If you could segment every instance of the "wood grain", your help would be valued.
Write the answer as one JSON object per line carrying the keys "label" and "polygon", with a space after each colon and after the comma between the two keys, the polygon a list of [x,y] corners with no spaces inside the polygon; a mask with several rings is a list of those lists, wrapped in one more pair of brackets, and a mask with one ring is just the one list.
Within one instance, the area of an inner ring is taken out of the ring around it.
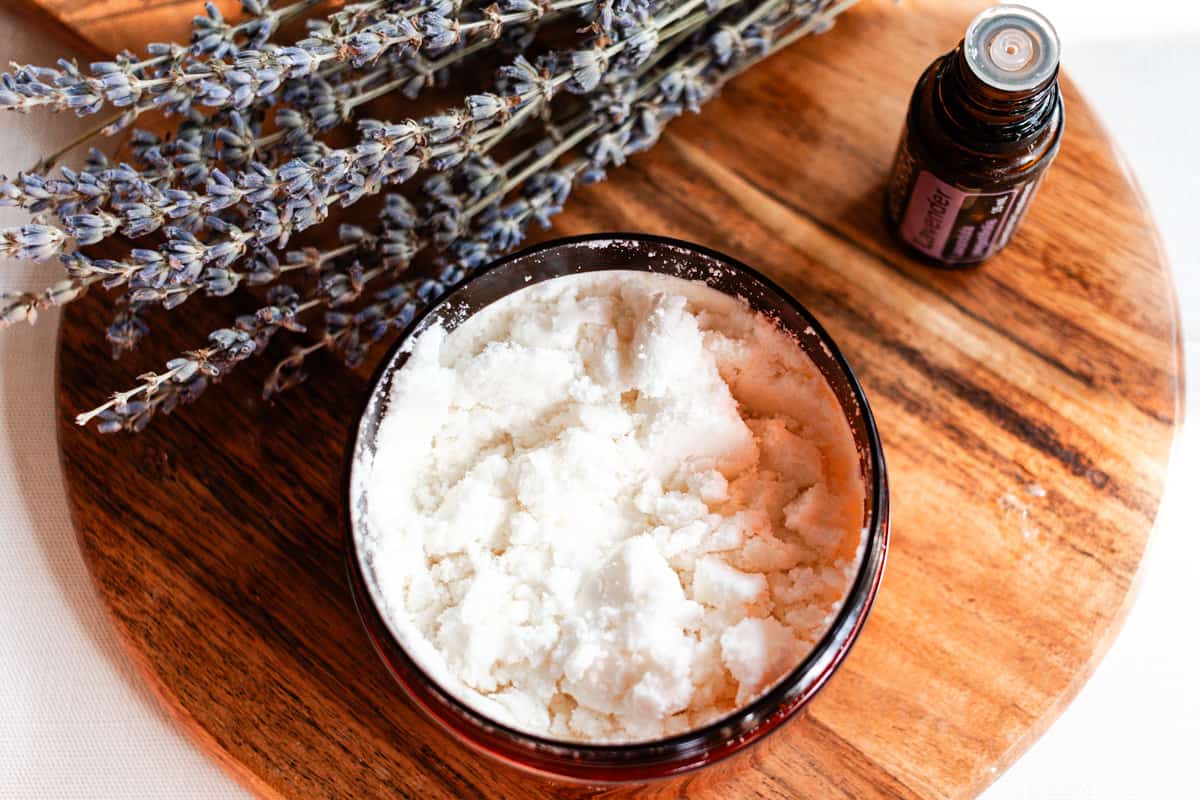
{"label": "wood grain", "polygon": [[[957,41],[977,3],[880,3],[862,3],[826,35],[800,44],[735,81],[703,114],[676,122],[658,147],[572,199],[554,233],[633,229],[690,239],[728,253],[766,272],[817,313],[867,386],[884,441],[893,491],[891,557],[878,603],[855,650],[806,715],[737,762],[647,789],[649,797],[971,797],[988,784],[1044,730],[1089,676],[1127,612],[1157,506],[1180,401],[1181,351],[1173,290],[1146,207],[1090,108],[1068,80],[1065,143],[1023,228],[1003,255],[975,271],[939,272],[907,259],[890,240],[882,224],[881,194],[912,82],[928,60]],[[172,312],[131,362],[110,362],[101,336],[110,308],[98,294],[70,307],[63,322],[60,358],[61,450],[82,551],[115,623],[158,694],[202,745],[264,797],[534,797],[550,789],[463,750],[408,705],[372,652],[351,605],[337,520],[344,445],[366,387],[364,375],[324,363],[306,385],[268,406],[257,398],[270,358],[248,364],[223,385],[140,436],[109,439],[76,429],[69,419],[142,370],[203,341],[206,331],[255,304],[249,297]],[[67,22],[115,2],[57,4]],[[121,24],[141,30],[137,15]]]}

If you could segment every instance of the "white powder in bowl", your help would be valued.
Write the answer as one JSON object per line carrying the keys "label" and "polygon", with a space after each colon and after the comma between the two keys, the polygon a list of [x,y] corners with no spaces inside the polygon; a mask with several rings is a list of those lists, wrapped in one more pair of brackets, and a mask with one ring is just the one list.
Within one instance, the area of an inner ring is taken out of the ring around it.
{"label": "white powder in bowl", "polygon": [[418,337],[407,364],[394,375],[372,462],[362,465],[367,510],[359,544],[374,597],[395,636],[430,677],[476,711],[520,730],[563,740],[632,743],[675,734],[709,723],[755,699],[800,662],[832,620],[852,580],[860,549],[864,493],[855,444],[841,408],[816,367],[790,336],[742,302],[696,282],[639,272],[610,271],[559,278],[526,288],[474,315],[450,335],[436,325]]}

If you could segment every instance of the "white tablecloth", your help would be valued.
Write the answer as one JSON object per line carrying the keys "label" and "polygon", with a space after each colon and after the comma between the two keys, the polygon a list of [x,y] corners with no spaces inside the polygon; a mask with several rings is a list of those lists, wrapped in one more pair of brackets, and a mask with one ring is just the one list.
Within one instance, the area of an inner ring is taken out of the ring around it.
{"label": "white tablecloth", "polygon": [[[167,798],[209,800],[246,797],[242,789],[197,751],[163,715],[126,660],[95,597],[70,526],[56,450],[53,365],[56,318],[49,314],[35,327],[5,331],[0,341],[0,798]],[[1139,600],[1113,650],[1064,717],[985,795],[987,800],[1159,798],[1194,796],[1193,764],[1200,737],[1200,684],[1194,677],[1200,646],[1191,612],[1196,606],[1195,570],[1200,561],[1200,532],[1188,502],[1200,480],[1200,438],[1195,425],[1180,440]],[[1065,61],[1126,150],[1161,225],[1180,288],[1192,374],[1200,374],[1200,231],[1194,220],[1200,208],[1200,113],[1194,100],[1200,69],[1200,11],[1192,0],[1148,0],[1139,4],[1077,0],[1030,0],[1056,22],[1064,42]],[[0,116],[0,172],[14,172],[71,135],[61,118]],[[58,53],[7,11],[0,10],[0,60],[48,61]],[[0,287],[42,286],[56,267],[4,263]],[[0,226],[21,220],[18,212],[4,211]],[[1200,412],[1194,391],[1190,417]]]}

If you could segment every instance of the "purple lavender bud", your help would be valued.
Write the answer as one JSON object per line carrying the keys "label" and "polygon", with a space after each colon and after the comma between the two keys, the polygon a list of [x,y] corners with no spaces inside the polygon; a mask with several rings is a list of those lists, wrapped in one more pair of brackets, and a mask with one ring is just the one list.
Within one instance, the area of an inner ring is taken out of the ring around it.
{"label": "purple lavender bud", "polygon": [[250,271],[246,278],[248,283],[252,285],[260,285],[274,282],[280,274],[280,267],[278,259],[269,249],[257,249],[250,261]]}
{"label": "purple lavender bud", "polygon": [[420,16],[417,27],[424,38],[424,46],[431,51],[441,50],[454,44],[459,40],[459,26],[458,21],[436,13],[427,13]]}
{"label": "purple lavender bud", "polygon": [[383,160],[386,150],[384,143],[379,140],[360,142],[354,149],[354,162],[357,167],[369,169],[377,165]]}
{"label": "purple lavender bud", "polygon": [[469,151],[464,143],[454,143],[447,146],[449,149],[441,153],[432,160],[432,168],[437,171],[442,171],[450,169],[462,162],[467,155]]}
{"label": "purple lavender bud", "polygon": [[445,266],[438,274],[438,280],[447,287],[452,286],[460,282],[466,276],[466,272],[465,268],[456,263],[452,263]]}
{"label": "purple lavender bud", "polygon": [[620,129],[602,135],[585,149],[593,164],[599,167],[620,166],[625,163],[626,155],[624,149],[629,137],[629,131],[625,129]]}
{"label": "purple lavender bud", "polygon": [[422,185],[422,191],[426,197],[426,203],[439,203],[459,205],[450,176],[442,172],[436,172],[426,179]]}
{"label": "purple lavender bud", "polygon": [[159,212],[142,203],[133,203],[120,208],[122,221],[121,229],[123,233],[130,237],[135,238],[145,235],[159,228],[161,224],[162,218]]}
{"label": "purple lavender bud", "polygon": [[176,308],[188,299],[196,290],[195,288],[175,288],[165,293],[161,301],[161,305],[164,310],[170,310]]}
{"label": "purple lavender bud", "polygon": [[163,255],[156,250],[152,250],[140,248],[135,248],[130,253],[130,258],[137,263],[144,264],[161,264],[164,260]]}
{"label": "purple lavender bud", "polygon": [[671,70],[659,81],[659,91],[667,100],[674,101],[678,100],[682,95],[684,88],[684,79],[679,70]]}
{"label": "purple lavender bud", "polygon": [[410,230],[387,230],[384,234],[380,249],[382,263],[385,267],[394,268],[407,266],[419,249],[415,234]]}
{"label": "purple lavender bud", "polygon": [[274,69],[263,68],[255,71],[254,78],[258,85],[257,93],[261,97],[265,97],[276,92],[281,84],[282,77],[278,71]]}
{"label": "purple lavender bud", "polygon": [[277,173],[278,179],[284,183],[287,194],[293,198],[308,194],[314,190],[317,173],[309,164],[297,159],[293,159],[282,166]]}
{"label": "purple lavender bud", "polygon": [[500,75],[514,94],[529,95],[541,91],[544,81],[540,72],[522,55],[518,55],[511,65],[501,67]]}
{"label": "purple lavender bud", "polygon": [[116,226],[114,218],[108,215],[94,214],[76,214],[63,221],[68,231],[78,244],[83,245],[94,244],[101,241],[113,232]]}
{"label": "purple lavender bud", "polygon": [[716,32],[709,40],[709,45],[718,64],[725,66],[735,57],[744,52],[744,45],[736,28],[726,25]]}
{"label": "purple lavender bud", "polygon": [[200,261],[204,257],[205,247],[191,232],[175,227],[166,227],[165,232],[168,237],[167,248],[167,260],[174,267],[185,265]]}
{"label": "purple lavender bud", "polygon": [[232,329],[227,328],[216,330],[210,333],[208,339],[211,345],[221,349],[227,349],[233,346],[239,339],[239,331]]}
{"label": "purple lavender bud", "polygon": [[35,198],[44,200],[50,198],[52,193],[60,193],[59,182],[55,181],[52,189],[50,183],[41,175],[37,173],[21,173],[19,176],[22,186],[22,190],[28,195]]}
{"label": "purple lavender bud", "polygon": [[508,106],[504,98],[495,94],[494,93],[470,95],[466,98],[466,105],[472,120],[477,123],[484,123],[501,122],[508,117]]}
{"label": "purple lavender bud", "polygon": [[409,155],[397,157],[390,157],[384,162],[389,173],[387,179],[388,183],[397,184],[405,182],[418,172],[422,165],[421,158]]}
{"label": "purple lavender bud", "polygon": [[297,110],[292,108],[284,108],[277,111],[275,117],[275,124],[282,129],[302,129],[306,127],[305,117]]}
{"label": "purple lavender bud", "polygon": [[580,181],[583,186],[592,185],[604,181],[606,177],[606,171],[602,168],[592,165],[585,168],[580,174]]}
{"label": "purple lavender bud", "polygon": [[360,69],[372,62],[382,54],[387,46],[387,41],[381,33],[374,31],[364,31],[352,35],[347,42],[347,46],[352,54],[351,61],[355,68]]}
{"label": "purple lavender bud", "polygon": [[194,402],[206,388],[208,384],[208,380],[204,375],[200,375],[183,385],[178,395],[179,401],[186,404]]}
{"label": "purple lavender bud", "polygon": [[275,196],[278,186],[276,173],[262,162],[252,162],[239,176],[239,187],[245,199],[256,206],[270,200]]}
{"label": "purple lavender bud", "polygon": [[228,267],[241,257],[245,250],[245,245],[239,240],[223,240],[210,247],[206,255],[205,262],[221,267]]}
{"label": "purple lavender bud", "polygon": [[416,291],[417,298],[423,303],[428,304],[436,301],[444,292],[445,288],[439,281],[431,279],[427,279],[420,284]]}
{"label": "purple lavender bud", "polygon": [[388,194],[385,199],[385,208],[382,216],[385,226],[390,229],[411,230],[416,226],[416,213],[410,202],[400,194]]}
{"label": "purple lavender bud", "polygon": [[357,162],[346,153],[342,151],[321,158],[317,163],[318,168],[325,183],[337,184]]}
{"label": "purple lavender bud", "polygon": [[253,226],[259,241],[265,244],[280,240],[284,234],[284,227],[278,215],[273,208],[261,208],[255,210],[253,218]]}
{"label": "purple lavender bud", "polygon": [[100,184],[95,175],[88,173],[80,174],[76,183],[76,191],[89,198],[101,196],[107,192],[107,188]]}
{"label": "purple lavender bud", "polygon": [[182,219],[197,213],[199,209],[197,200],[191,192],[173,189],[164,189],[163,194],[164,204],[162,209],[168,218],[176,220]]}
{"label": "purple lavender bud", "polygon": [[225,105],[232,95],[232,91],[224,85],[212,80],[205,80],[197,84],[195,98],[204,105],[217,107]]}
{"label": "purple lavender bud", "polygon": [[415,317],[418,307],[415,302],[409,301],[403,305],[394,317],[397,327],[405,327],[409,325]]}
{"label": "purple lavender bud", "polygon": [[240,69],[226,70],[223,74],[223,79],[230,87],[235,88],[242,86],[252,85],[253,81],[252,75],[248,71]]}
{"label": "purple lavender bud", "polygon": [[368,191],[368,184],[366,179],[361,173],[349,173],[334,185],[341,197],[339,203],[343,208],[359,201]]}
{"label": "purple lavender bud", "polygon": [[499,251],[509,250],[522,242],[524,238],[524,228],[519,218],[515,217],[501,216],[486,224],[481,232],[481,237],[490,243],[492,247]]}
{"label": "purple lavender bud", "polygon": [[570,52],[570,60],[571,78],[567,83],[567,90],[573,93],[584,94],[589,93],[596,88],[608,67],[607,57],[602,50],[598,49],[578,50]]}
{"label": "purple lavender bud", "polygon": [[228,104],[237,109],[245,109],[249,107],[256,98],[255,94],[254,87],[250,85],[241,85],[234,90],[229,100]]}
{"label": "purple lavender bud", "polygon": [[368,238],[367,230],[358,225],[347,224],[343,223],[338,227],[338,239],[343,244],[357,244],[361,243]]}
{"label": "purple lavender bud", "polygon": [[19,206],[22,202],[22,198],[24,194],[21,189],[1,177],[0,179],[4,183],[0,183],[0,206]]}
{"label": "purple lavender bud", "polygon": [[232,293],[237,287],[240,277],[235,273],[225,269],[210,267],[205,269],[201,276],[206,294],[210,296],[221,297]]}
{"label": "purple lavender bud", "polygon": [[556,205],[563,205],[572,190],[572,180],[570,175],[560,170],[554,170],[538,176],[531,180],[529,186],[535,191],[547,191]]}
{"label": "purple lavender bud", "polygon": [[421,120],[426,132],[429,142],[436,144],[446,141],[460,134],[466,123],[466,119],[459,113],[452,111],[444,114],[426,117]]}
{"label": "purple lavender bud", "polygon": [[184,357],[170,359],[166,364],[166,368],[174,373],[172,380],[177,383],[185,383],[192,379],[199,371],[200,365],[196,360]]}
{"label": "purple lavender bud", "polygon": [[451,208],[445,208],[431,215],[428,221],[428,231],[435,247],[442,250],[464,234],[467,222],[459,209]]}
{"label": "purple lavender bud", "polygon": [[329,206],[320,202],[309,196],[304,196],[288,200],[286,206],[287,214],[290,218],[290,227],[286,230],[280,241],[281,246],[285,244],[292,231],[304,229],[320,223],[328,216]]}
{"label": "purple lavender bud", "polygon": [[280,65],[286,70],[286,74],[291,78],[305,77],[312,74],[319,67],[320,61],[316,53],[310,52],[304,48],[292,46],[280,48],[276,54]]}
{"label": "purple lavender bud", "polygon": [[394,154],[403,154],[408,152],[416,145],[424,130],[420,123],[411,122],[384,126],[380,133],[388,143],[390,152]]}
{"label": "purple lavender bud", "polygon": [[646,28],[640,30],[626,41],[625,47],[620,54],[623,61],[632,62],[631,66],[639,65],[646,60],[657,50],[659,44],[658,31],[652,28]]}
{"label": "purple lavender bud", "polygon": [[124,352],[131,351],[148,331],[148,327],[132,307],[127,306],[118,313],[106,331],[106,339],[112,345],[113,357],[117,358]]}
{"label": "purple lavender bud", "polygon": [[491,262],[494,257],[487,245],[480,241],[468,239],[457,242],[452,249],[459,263],[466,269],[475,269]]}

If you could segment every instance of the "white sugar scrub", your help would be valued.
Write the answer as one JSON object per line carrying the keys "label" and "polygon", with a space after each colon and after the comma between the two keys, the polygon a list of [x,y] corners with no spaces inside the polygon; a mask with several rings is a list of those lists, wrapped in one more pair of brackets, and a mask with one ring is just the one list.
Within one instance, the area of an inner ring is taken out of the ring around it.
{"label": "white sugar scrub", "polygon": [[855,443],[843,411],[819,370],[790,335],[743,302],[697,282],[643,272],[614,270],[561,277],[524,288],[473,315],[450,334],[435,323],[410,344],[411,357],[393,376],[371,456],[355,467],[366,502],[357,542],[376,604],[403,648],[433,681],[479,713],[519,730],[557,740],[633,744],[701,727],[753,701],[798,665],[828,628],[848,591],[861,556],[864,490]]}

